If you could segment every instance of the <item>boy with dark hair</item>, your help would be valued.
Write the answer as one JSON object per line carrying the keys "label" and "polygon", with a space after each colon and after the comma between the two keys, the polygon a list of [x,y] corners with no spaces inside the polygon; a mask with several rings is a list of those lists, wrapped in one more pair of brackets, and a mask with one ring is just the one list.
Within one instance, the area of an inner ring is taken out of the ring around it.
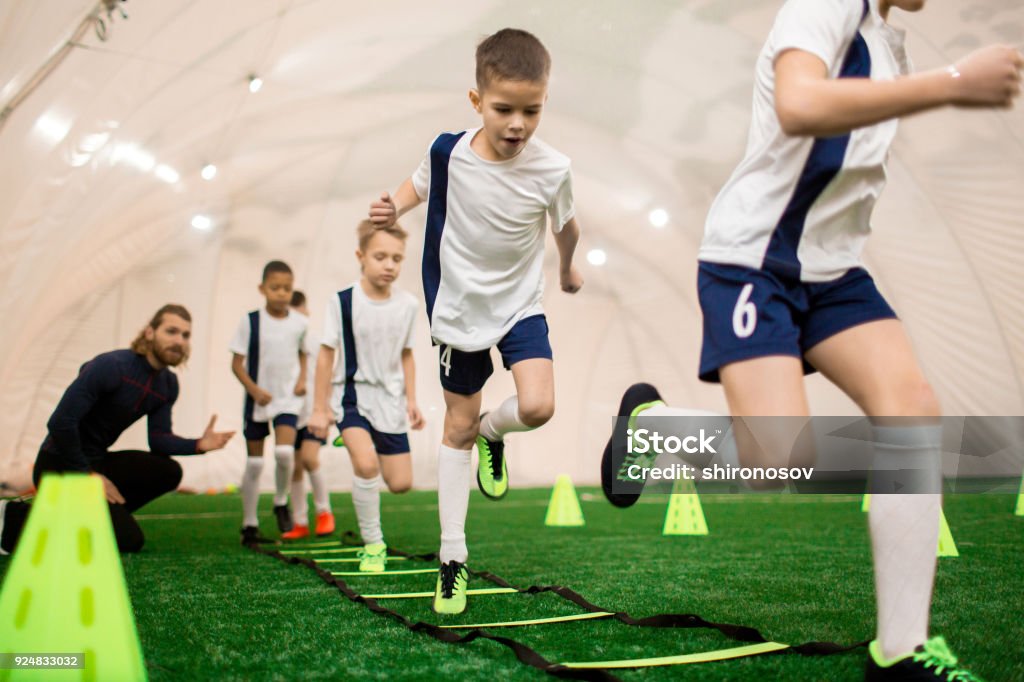
{"label": "boy with dark hair", "polygon": [[264,439],[269,435],[271,423],[275,433],[275,484],[274,511],[279,531],[292,531],[293,523],[288,506],[288,489],[293,469],[298,415],[303,406],[306,387],[306,358],[304,344],[308,319],[290,308],[294,277],[287,263],[275,260],[266,264],[258,289],[267,301],[263,309],[244,314],[229,347],[233,354],[232,371],[246,390],[243,433],[246,439],[248,457],[241,487],[243,511],[242,543],[246,545],[266,541],[258,532],[259,481],[263,466]]}
{"label": "boy with dark hair", "polygon": [[[544,231],[549,219],[560,257],[561,290],[575,294],[583,280],[571,261],[580,234],[574,211],[569,159],[534,136],[546,101],[551,58],[542,43],[528,32],[505,28],[484,40],[477,48],[476,88],[469,90],[470,103],[482,119],[482,128],[437,136],[416,172],[399,187],[393,198],[386,193],[370,205],[370,220],[381,226],[393,225],[397,218],[426,199],[428,206],[422,272],[431,337],[440,347],[440,376],[446,404],[444,435],[439,455],[440,570],[432,608],[443,615],[465,611],[468,575],[465,530],[470,480],[471,449],[475,441],[479,450],[478,486],[489,499],[501,499],[509,490],[503,440],[506,433],[536,429],[548,421],[555,411],[552,355],[542,303]],[[505,366],[512,371],[517,393],[481,417],[481,388],[493,371],[489,349],[497,344]]]}

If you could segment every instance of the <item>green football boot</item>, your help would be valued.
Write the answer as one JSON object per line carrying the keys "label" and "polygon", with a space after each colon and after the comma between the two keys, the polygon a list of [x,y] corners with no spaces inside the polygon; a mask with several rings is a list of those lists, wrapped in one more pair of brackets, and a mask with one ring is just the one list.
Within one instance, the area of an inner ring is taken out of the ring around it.
{"label": "green football boot", "polygon": [[931,682],[982,682],[980,678],[960,666],[956,657],[950,650],[941,635],[931,638],[907,655],[891,660],[885,660],[877,641],[871,641],[865,675],[866,682],[910,681]]}
{"label": "green football boot", "polygon": [[479,456],[477,475],[477,481],[480,491],[487,497],[493,500],[501,500],[508,492],[508,477],[507,464],[504,455],[504,441],[491,441],[479,434],[476,440]]}
{"label": "green football boot", "polygon": [[464,564],[456,561],[452,561],[441,565],[439,572],[432,607],[434,612],[443,615],[455,615],[463,613],[467,607],[467,597],[468,571]]}
{"label": "green football boot", "polygon": [[366,546],[356,554],[360,560],[358,571],[369,572],[378,573],[386,570],[387,558],[387,545],[383,542],[364,545]]}

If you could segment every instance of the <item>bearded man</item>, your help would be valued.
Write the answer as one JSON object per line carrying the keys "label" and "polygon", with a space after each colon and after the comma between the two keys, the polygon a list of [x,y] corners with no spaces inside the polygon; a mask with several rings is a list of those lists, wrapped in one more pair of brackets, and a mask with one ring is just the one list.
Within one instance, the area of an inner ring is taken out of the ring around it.
{"label": "bearded man", "polygon": [[[48,434],[35,461],[33,479],[37,487],[44,472],[77,472],[95,475],[102,481],[118,546],[121,552],[138,552],[144,544],[143,532],[131,514],[154,499],[177,488],[183,469],[170,455],[192,455],[222,448],[235,432],[214,432],[215,416],[211,418],[203,435],[197,439],[182,438],[172,432],[171,409],[179,394],[177,375],[170,370],[186,361],[190,352],[191,316],[183,306],[170,304],[161,307],[128,348],[100,354],[82,366],[78,376],[68,387],[48,422]],[[12,552],[31,506],[25,501],[0,501],[0,553]],[[148,438],[151,451],[109,451],[121,434],[142,416],[148,417]]]}

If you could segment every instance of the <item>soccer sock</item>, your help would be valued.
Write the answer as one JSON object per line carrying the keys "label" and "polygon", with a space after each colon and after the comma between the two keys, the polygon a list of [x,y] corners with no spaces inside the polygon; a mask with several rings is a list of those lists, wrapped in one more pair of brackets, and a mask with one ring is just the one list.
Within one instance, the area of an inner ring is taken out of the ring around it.
{"label": "soccer sock", "polygon": [[[874,562],[878,619],[877,640],[885,657],[891,659],[910,652],[927,639],[928,623],[935,572],[942,497],[937,491],[915,494],[872,494],[869,521]],[[891,490],[898,484],[904,489],[938,491],[941,480],[941,426],[879,427],[875,426],[875,462],[871,491]]]}
{"label": "soccer sock", "polygon": [[438,500],[441,534],[440,562],[445,563],[452,561],[465,563],[468,557],[468,549],[466,544],[465,525],[468,509],[471,473],[471,450],[458,450],[441,444],[439,452],[438,471]]}
{"label": "soccer sock", "polygon": [[247,457],[246,464],[241,486],[241,491],[243,506],[243,526],[258,527],[257,510],[258,506],[260,477],[264,464],[262,457]]}
{"label": "soccer sock", "polygon": [[369,479],[353,476],[352,498],[358,523],[364,544],[374,544],[383,542],[380,514],[380,499],[379,476]]}
{"label": "soccer sock", "polygon": [[331,508],[329,494],[321,468],[317,468],[316,470],[308,472],[313,494],[315,508],[317,513],[330,512]]}
{"label": "soccer sock", "polygon": [[308,526],[308,507],[304,482],[301,478],[297,480],[292,479],[291,486],[292,520],[295,525]]}
{"label": "soccer sock", "polygon": [[274,506],[280,506],[288,503],[288,488],[292,477],[294,464],[294,455],[295,449],[293,445],[277,445],[274,450],[276,463],[275,472],[275,487]]}
{"label": "soccer sock", "polygon": [[529,431],[535,428],[526,425],[519,418],[518,396],[512,396],[507,399],[497,408],[487,413],[481,421],[479,433],[486,439],[492,441],[501,441],[506,433]]}

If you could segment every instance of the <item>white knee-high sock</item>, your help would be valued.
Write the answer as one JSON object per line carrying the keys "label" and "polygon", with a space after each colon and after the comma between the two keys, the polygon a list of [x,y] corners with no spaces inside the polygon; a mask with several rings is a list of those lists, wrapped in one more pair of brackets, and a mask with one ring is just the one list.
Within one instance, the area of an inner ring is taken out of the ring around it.
{"label": "white knee-high sock", "polygon": [[277,445],[274,450],[276,463],[275,472],[275,487],[274,506],[285,505],[288,501],[288,490],[292,476],[294,464],[294,455],[295,449],[293,445]]}
{"label": "white knee-high sock", "polygon": [[369,479],[353,476],[352,498],[358,523],[364,544],[374,544],[383,542],[380,514],[380,497],[379,476]]}
{"label": "white knee-high sock", "polygon": [[519,408],[517,395],[507,399],[497,408],[487,413],[481,421],[480,432],[486,439],[493,441],[501,441],[506,433],[529,431],[534,428],[523,423],[519,416]]}
{"label": "white knee-high sock", "polygon": [[438,471],[438,500],[441,534],[440,562],[445,563],[452,561],[465,563],[468,557],[468,549],[466,544],[465,525],[468,509],[471,473],[471,450],[458,450],[441,444],[439,452]]}
{"label": "white knee-high sock", "polygon": [[264,464],[262,457],[247,457],[245,470],[243,474],[241,489],[243,508],[243,526],[258,527],[257,510],[258,506],[260,477]]}
{"label": "white knee-high sock", "polygon": [[331,511],[331,505],[329,497],[329,493],[321,468],[316,468],[318,469],[308,472],[312,489],[315,509],[317,513],[327,512]]}
{"label": "white knee-high sock", "polygon": [[[941,509],[941,493],[873,494],[869,515],[875,574],[878,621],[877,639],[884,656],[889,659],[908,653],[926,640],[935,572]],[[941,426],[909,426],[905,427],[875,427],[875,469],[872,489],[877,491],[901,479],[917,489],[935,490],[941,482]],[[885,482],[878,482],[880,470],[884,471]]]}
{"label": "white knee-high sock", "polygon": [[293,479],[291,485],[291,502],[292,520],[295,525],[308,526],[308,507],[304,481],[300,478],[298,479]]}

